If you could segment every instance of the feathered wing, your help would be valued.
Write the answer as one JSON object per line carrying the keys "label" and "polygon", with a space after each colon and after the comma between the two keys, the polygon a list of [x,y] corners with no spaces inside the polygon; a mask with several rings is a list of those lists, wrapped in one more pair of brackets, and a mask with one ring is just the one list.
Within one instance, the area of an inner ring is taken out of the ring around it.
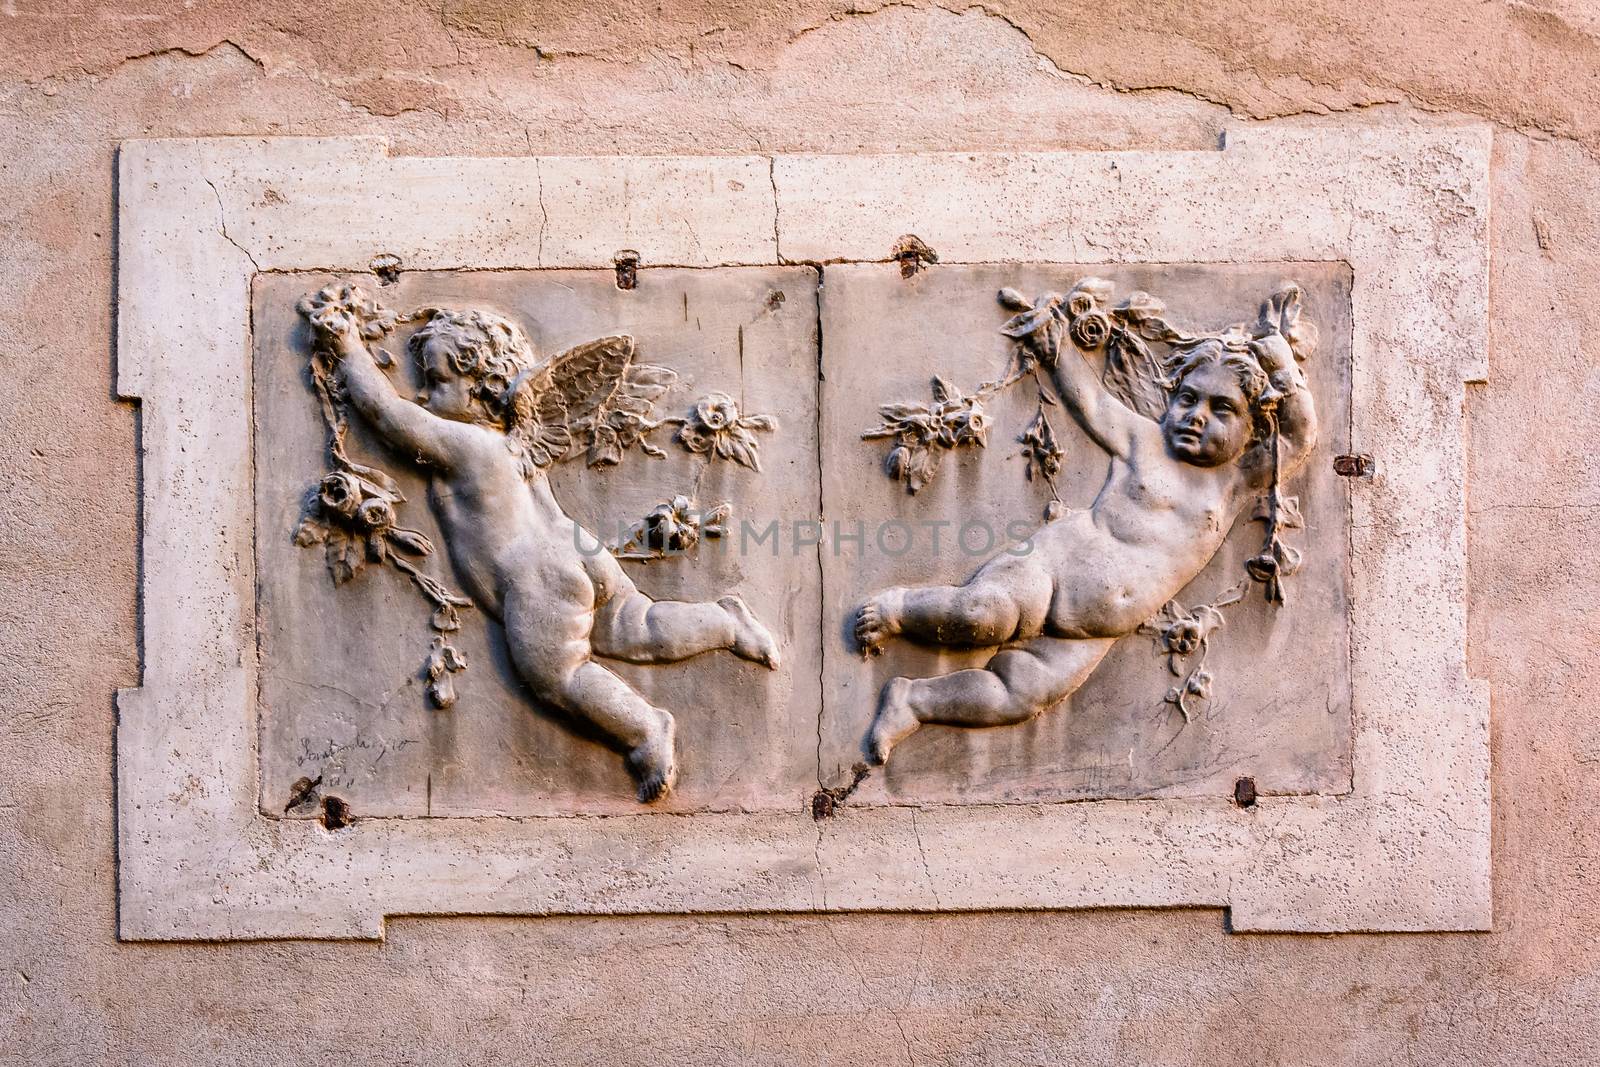
{"label": "feathered wing", "polygon": [[586,342],[552,358],[543,368],[531,374],[512,401],[516,408],[515,429],[535,466],[547,467],[579,447],[586,451],[588,466],[617,464],[625,450],[635,444],[652,425],[650,415],[653,402],[675,382],[676,374],[667,368],[632,362],[636,345],[629,335],[615,335]]}
{"label": "feathered wing", "polygon": [[1159,422],[1166,408],[1166,378],[1157,359],[1141,338],[1131,332],[1120,331],[1112,335],[1107,344],[1102,380],[1107,389],[1126,407],[1145,418]]}
{"label": "feathered wing", "polygon": [[[1121,403],[1142,416],[1160,422],[1166,407],[1170,371],[1175,363],[1177,350],[1194,342],[1195,338],[1173,327],[1167,318],[1164,304],[1147,293],[1140,291],[1132,293],[1111,315],[1117,325],[1108,341],[1102,381]],[[1174,347],[1164,358],[1151,351],[1148,342],[1158,342]]]}

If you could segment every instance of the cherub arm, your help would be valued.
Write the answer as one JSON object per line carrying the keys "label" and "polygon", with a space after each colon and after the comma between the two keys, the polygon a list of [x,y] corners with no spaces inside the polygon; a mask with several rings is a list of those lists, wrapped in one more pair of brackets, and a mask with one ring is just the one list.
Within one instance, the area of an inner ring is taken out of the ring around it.
{"label": "cherub arm", "polygon": [[1057,352],[1055,360],[1049,361],[1057,388],[1064,405],[1095,443],[1113,456],[1128,457],[1140,424],[1149,422],[1127,407],[1107,389],[1094,369],[1075,345],[1068,344],[1066,353]]}
{"label": "cherub arm", "polygon": [[1301,369],[1291,364],[1288,368],[1272,375],[1273,386],[1285,394],[1278,407],[1279,436],[1281,444],[1280,463],[1285,470],[1296,470],[1303,464],[1317,443],[1319,429],[1314,402]]}
{"label": "cherub arm", "polygon": [[1318,424],[1314,401],[1299,363],[1310,356],[1316,345],[1317,331],[1313,323],[1302,318],[1302,290],[1291,281],[1279,289],[1262,306],[1251,350],[1262,369],[1268,375],[1272,393],[1277,394],[1276,409],[1279,441],[1278,464],[1281,474],[1291,473],[1303,465],[1318,441]]}
{"label": "cherub arm", "polygon": [[442,468],[450,468],[470,445],[467,439],[470,428],[436,416],[420,406],[399,396],[388,378],[378,366],[368,346],[352,330],[337,338],[338,375],[352,405],[389,445],[420,462]]}
{"label": "cherub arm", "polygon": [[1313,398],[1306,379],[1289,343],[1280,335],[1272,334],[1253,343],[1252,350],[1263,371],[1268,374],[1272,391],[1279,394],[1276,404],[1279,444],[1279,464],[1282,474],[1290,473],[1302,466],[1317,443],[1319,427]]}

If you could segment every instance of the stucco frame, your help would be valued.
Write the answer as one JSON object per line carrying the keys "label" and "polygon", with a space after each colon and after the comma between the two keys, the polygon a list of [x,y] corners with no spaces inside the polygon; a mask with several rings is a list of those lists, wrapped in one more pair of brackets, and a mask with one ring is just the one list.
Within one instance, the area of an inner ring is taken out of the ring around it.
{"label": "stucco frame", "polygon": [[[120,150],[117,371],[120,395],[141,401],[143,686],[118,693],[117,760],[119,932],[124,939],[381,938],[386,915],[985,909],[1225,905],[1235,930],[1463,930],[1490,926],[1488,694],[1466,674],[1463,384],[1486,376],[1489,133],[1479,126],[1400,129],[1250,129],[1218,151],[667,158],[393,158],[380,138],[127,141]],[[1049,805],[850,809],[817,823],[810,814],[368,820],[340,832],[260,814],[256,783],[250,281],[258,270],[363,271],[377,252],[399,253],[409,270],[607,266],[617,248],[638,248],[646,267],[880,260],[905,232],[916,232],[948,262],[1177,262],[1345,260],[1354,271],[1353,406],[1356,446],[1379,457],[1379,473],[1354,493],[1352,543],[1353,792],[1335,797],[1268,797],[1246,810],[1220,800],[1101,801]]]}

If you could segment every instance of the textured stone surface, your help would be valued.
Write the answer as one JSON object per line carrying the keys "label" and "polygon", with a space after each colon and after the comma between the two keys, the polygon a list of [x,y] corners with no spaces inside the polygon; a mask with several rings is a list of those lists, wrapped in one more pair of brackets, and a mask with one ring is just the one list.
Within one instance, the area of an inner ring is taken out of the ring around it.
{"label": "textured stone surface", "polygon": [[[8,73],[0,93],[0,349],[5,367],[42,368],[0,412],[1,617],[0,716],[0,1056],[12,1063],[284,1063],[324,1055],[355,1063],[611,1063],[619,1046],[708,1063],[1214,1062],[1228,1056],[1307,1064],[1583,1063],[1599,1058],[1595,856],[1600,790],[1594,630],[1600,470],[1589,444],[1600,278],[1589,250],[1600,243],[1600,163],[1569,133],[1573,116],[1590,115],[1600,58],[1585,5],[1146,4],[1130,17],[1052,10],[1023,33],[996,15],[896,8],[826,20],[827,8],[807,15],[808,33],[749,31],[750,22],[786,25],[796,5],[707,13],[678,4],[630,23],[620,7],[557,8],[547,17],[608,32],[609,61],[573,54],[534,17],[439,16],[439,8],[217,5],[6,9],[0,48]],[[709,918],[393,920],[385,943],[118,944],[115,937],[112,689],[136,683],[137,412],[112,399],[113,142],[131,136],[349,132],[390,134],[401,150],[554,153],[1144,147],[1210,148],[1220,130],[1248,124],[1268,80],[1277,86],[1267,111],[1316,117],[1393,94],[1408,101],[1341,117],[1387,131],[1466,112],[1496,123],[1490,384],[1468,389],[1471,667],[1494,694],[1495,932],[1469,935],[1227,936],[1216,910]],[[1034,47],[1111,86],[1168,88],[1120,94],[1054,72]],[[715,41],[735,37],[734,68]]]}

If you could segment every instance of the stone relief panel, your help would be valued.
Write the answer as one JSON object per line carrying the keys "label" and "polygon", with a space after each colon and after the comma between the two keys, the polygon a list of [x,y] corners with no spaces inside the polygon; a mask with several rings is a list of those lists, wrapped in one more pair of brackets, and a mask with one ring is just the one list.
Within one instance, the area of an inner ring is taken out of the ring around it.
{"label": "stone relief panel", "polygon": [[1342,265],[1071,267],[1026,265],[947,266],[908,275],[891,265],[830,266],[823,298],[823,508],[837,536],[823,556],[826,614],[835,629],[826,648],[822,775],[833,796],[855,805],[1231,795],[1241,777],[1265,794],[1343,793],[1351,786],[1346,482],[1332,466],[1349,441],[1350,277]]}
{"label": "stone relief panel", "polygon": [[814,510],[817,492],[814,387],[816,348],[816,272],[808,268],[651,271],[624,292],[611,271],[400,274],[397,279],[259,275],[254,290],[257,538],[263,812],[308,817],[329,797],[357,816],[632,813],[642,801],[667,810],[788,810],[815,785],[819,584],[814,554],[798,568],[728,550],[727,533]]}
{"label": "stone relief panel", "polygon": [[[1464,384],[1486,376],[1488,129],[1323,127],[1232,129],[1218,151],[569,159],[394,156],[379,139],[233,138],[124,143],[119,152],[117,390],[139,406],[142,678],[117,696],[118,932],[124,938],[382,937],[386,916],[1222,906],[1234,931],[1476,930],[1489,926],[1488,694],[1466,668]],[[1045,638],[1099,661],[1053,672],[991,728],[906,720],[904,696],[988,665]],[[1037,537],[1047,565],[972,605],[943,605],[1015,541]],[[631,736],[559,686],[592,665],[618,700],[665,714]],[[613,599],[643,615],[677,602],[697,624],[640,629],[632,646],[595,627]],[[610,583],[541,533],[589,533]],[[484,447],[460,462],[406,430],[419,423]],[[1061,590],[1082,596],[1070,628],[1050,613]],[[907,602],[932,589],[929,627],[908,623]],[[1273,437],[1279,478],[1253,461]],[[515,506],[484,507],[490,482]]]}
{"label": "stone relief panel", "polygon": [[[795,810],[820,786],[825,805],[1227,795],[1244,776],[1264,793],[1340,793],[1350,784],[1345,484],[1329,460],[1348,436],[1348,271],[1334,265],[1085,268],[829,266],[818,333],[816,273],[809,268],[649,271],[629,290],[605,271],[401,274],[395,280],[263,274],[255,285],[262,811],[310,818],[326,798],[361,816],[629,813],[650,802],[670,810]],[[821,471],[815,383],[821,344]]]}

